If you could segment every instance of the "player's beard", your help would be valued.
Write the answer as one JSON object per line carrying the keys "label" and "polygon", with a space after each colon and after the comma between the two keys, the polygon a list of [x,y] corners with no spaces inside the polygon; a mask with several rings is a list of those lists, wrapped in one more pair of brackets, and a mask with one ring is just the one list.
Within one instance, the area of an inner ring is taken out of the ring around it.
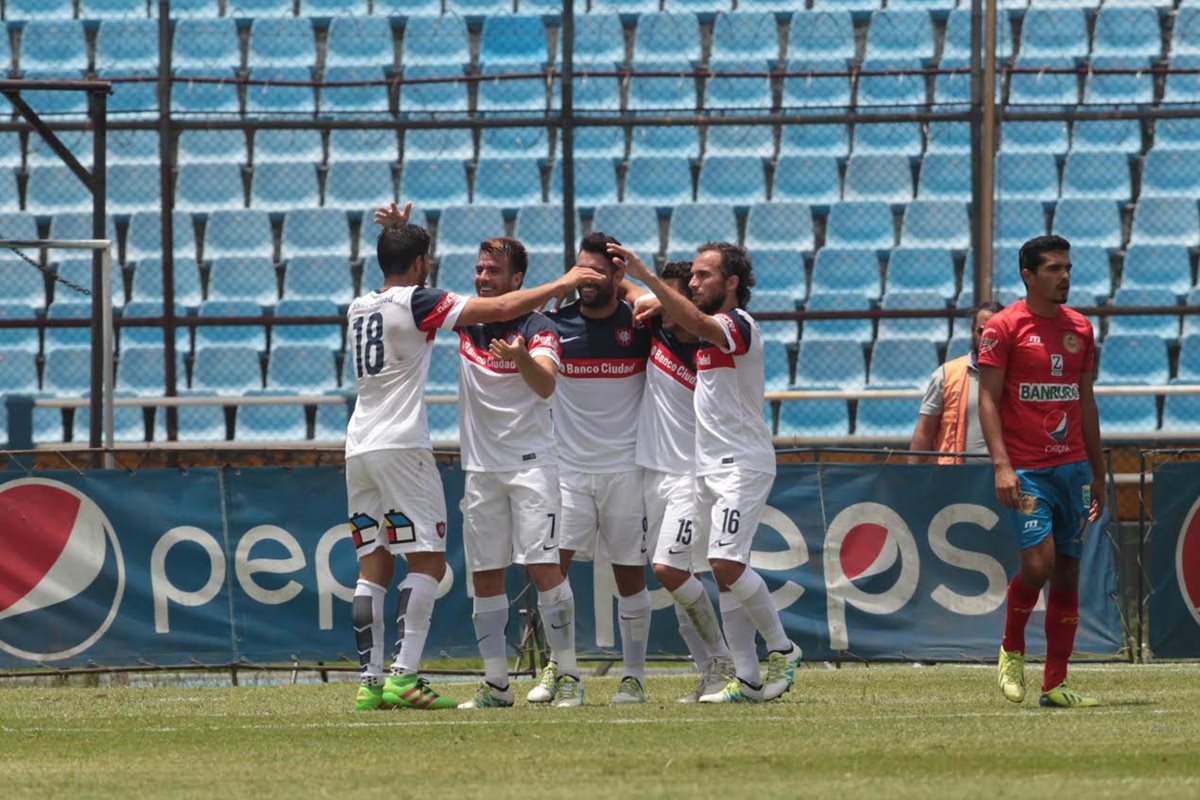
{"label": "player's beard", "polygon": [[583,292],[581,286],[580,297],[580,302],[582,306],[589,307],[602,307],[611,302],[615,292],[615,287],[613,281],[609,280],[602,283],[598,283],[591,285],[593,292],[590,297]]}
{"label": "player's beard", "polygon": [[714,314],[720,310],[723,300],[723,298],[709,298],[701,302],[697,301],[696,304],[700,311],[708,315]]}

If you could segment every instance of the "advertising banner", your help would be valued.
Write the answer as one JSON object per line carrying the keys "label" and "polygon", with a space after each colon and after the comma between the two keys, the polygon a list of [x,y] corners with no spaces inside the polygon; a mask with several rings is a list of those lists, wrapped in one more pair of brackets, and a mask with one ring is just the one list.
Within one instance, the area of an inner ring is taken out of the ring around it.
{"label": "advertising banner", "polygon": [[1148,644],[1154,656],[1162,658],[1200,658],[1200,513],[1200,463],[1176,462],[1156,467],[1153,473],[1153,525],[1149,534],[1148,572],[1151,591],[1148,606],[1149,627]]}

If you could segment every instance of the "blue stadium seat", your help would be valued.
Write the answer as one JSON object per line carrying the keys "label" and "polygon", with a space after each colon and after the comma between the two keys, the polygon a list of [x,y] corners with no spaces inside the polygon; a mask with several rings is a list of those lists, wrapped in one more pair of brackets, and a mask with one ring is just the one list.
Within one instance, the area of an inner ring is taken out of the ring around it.
{"label": "blue stadium seat", "polygon": [[251,188],[251,207],[268,211],[281,212],[300,207],[315,206],[319,204],[319,195],[316,170],[313,165],[304,163],[285,163],[270,162],[256,165],[252,173]]}
{"label": "blue stadium seat", "polygon": [[867,35],[866,58],[872,60],[902,58],[918,58],[927,62],[932,61],[934,54],[934,41],[933,28],[929,14],[923,10],[895,9],[872,11]]}
{"label": "blue stadium seat", "polygon": [[750,248],[755,279],[755,297],[761,291],[783,292],[795,300],[806,295],[804,256],[795,250],[759,249]]}
{"label": "blue stadium seat", "polygon": [[512,3],[505,0],[446,0],[446,13],[460,16],[471,21],[474,26],[480,18],[487,19],[502,15],[512,15]]}
{"label": "blue stadium seat", "polygon": [[[826,113],[830,107],[848,107],[851,102],[850,81],[848,76],[824,76],[813,73],[845,71],[845,64],[837,62],[798,62],[788,62],[786,69],[790,72],[810,72],[784,79],[781,111],[800,113]],[[849,134],[847,125],[835,123],[815,125],[784,125],[781,130],[780,154],[818,154],[845,157],[849,152]]]}
{"label": "blue stadium seat", "polygon": [[[64,259],[57,267],[56,273],[59,278],[68,280],[77,285],[92,288],[92,257],[73,257]],[[125,304],[124,281],[120,265],[114,261],[110,283],[111,305],[118,309]],[[90,307],[92,298],[69,289],[61,284],[56,284],[55,297],[55,304],[79,303]]]}
{"label": "blue stadium seat", "polygon": [[874,249],[831,249],[827,247],[817,252],[813,267],[811,291],[812,296],[824,293],[854,293],[872,300],[878,299],[882,293],[879,259]]}
{"label": "blue stadium seat", "polygon": [[850,390],[862,388],[866,382],[866,372],[863,350],[858,342],[846,339],[814,339],[807,335],[800,340],[796,369],[796,384],[810,390]]}
{"label": "blue stadium seat", "polygon": [[319,394],[337,388],[334,352],[320,346],[283,345],[273,347],[270,354],[267,375],[267,386],[272,390],[293,392],[299,394]]}
{"label": "blue stadium seat", "polygon": [[479,154],[481,159],[496,158],[502,159],[531,157],[544,158],[548,157],[550,146],[550,138],[546,128],[532,127],[530,128],[489,128],[482,131]]}
{"label": "blue stadium seat", "polygon": [[1143,433],[1158,430],[1158,416],[1155,397],[1151,395],[1119,396],[1108,396],[1100,394],[1096,397],[1101,429],[1107,433]]}
{"label": "blue stadium seat", "polygon": [[[524,285],[530,287],[553,281],[564,272],[563,253],[543,252],[529,252],[528,261]],[[575,262],[572,257],[571,263]]]}
{"label": "blue stadium seat", "polygon": [[[240,442],[292,442],[306,440],[305,410],[303,405],[284,403],[264,404],[243,405],[236,407],[234,440]],[[256,397],[271,396],[276,392],[251,392],[248,396]]]}
{"label": "blue stadium seat", "polygon": [[256,67],[249,70],[248,79],[252,81],[265,81],[266,83],[246,85],[246,116],[297,117],[312,117],[316,111],[316,91],[311,86],[293,85],[299,82],[312,81],[312,70],[307,67]]}
{"label": "blue stadium seat", "polygon": [[737,206],[747,207],[767,199],[766,180],[761,159],[753,156],[709,156],[704,161],[701,168],[697,193],[697,201],[705,202],[730,203]]}
{"label": "blue stadium seat", "polygon": [[1062,180],[1062,197],[1108,199],[1127,203],[1132,194],[1128,157],[1122,152],[1072,152],[1067,158]]}
{"label": "blue stadium seat", "polygon": [[694,126],[634,126],[632,130],[630,152],[632,156],[681,156],[696,159],[700,157],[700,147],[699,130]]}
{"label": "blue stadium seat", "polygon": [[814,246],[812,215],[809,207],[803,203],[780,202],[754,204],[749,211],[744,242],[747,249],[753,254],[761,250],[811,251]]}
{"label": "blue stadium seat", "polygon": [[430,435],[432,440],[436,442],[455,442],[459,439],[458,412],[457,403],[429,404],[427,408]]}
{"label": "blue stadium seat", "polygon": [[[62,212],[81,212],[90,211],[92,204],[91,197],[67,166],[37,166],[30,169],[26,192],[26,211],[39,215],[49,215]],[[9,211],[17,210],[10,206]]]}
{"label": "blue stadium seat", "polygon": [[1058,169],[1053,154],[1042,152],[1001,152],[996,158],[996,172],[998,195],[1004,199],[1031,199],[1045,202],[1055,200],[1059,193]]}
{"label": "blue stadium seat", "polygon": [[836,10],[796,11],[792,15],[785,55],[789,60],[837,62],[844,68],[857,58],[853,22],[848,11]]}
{"label": "blue stadium seat", "polygon": [[473,202],[500,206],[514,211],[521,206],[543,202],[542,185],[539,163],[536,158],[513,158],[507,159],[479,158],[475,174]]}
{"label": "blue stadium seat", "polygon": [[[6,238],[15,239],[38,239],[37,220],[33,214],[16,211],[2,211],[0,215],[0,230]],[[11,253],[3,253],[4,258],[13,258]],[[4,287],[0,286],[0,292]]]}
{"label": "blue stadium seat", "polygon": [[1021,58],[1059,58],[1070,57],[1082,59],[1087,57],[1089,48],[1086,17],[1081,8],[1051,8],[1033,7],[1025,15],[1020,46]]}
{"label": "blue stadium seat", "polygon": [[1074,66],[1074,62],[1070,59],[1057,56],[1029,59],[1022,57],[1017,60],[1016,66],[1028,69],[1053,69],[1057,71],[1025,71],[1014,73],[1010,78],[1009,101],[1010,105],[1019,106],[1023,105],[1036,106],[1074,105],[1080,102],[1079,86],[1076,76],[1068,72],[1060,71]]}
{"label": "blue stadium seat", "polygon": [[455,394],[458,388],[458,367],[459,359],[458,355],[459,343],[455,340],[439,338],[435,339],[431,362],[428,389],[428,394]]}
{"label": "blue stadium seat", "polygon": [[170,19],[199,18],[210,18],[220,16],[219,0],[172,0],[170,7]]}
{"label": "blue stadium seat", "polygon": [[894,249],[889,258],[886,275],[888,293],[917,291],[935,293],[949,302],[956,294],[956,280],[954,264],[950,251],[941,247],[926,247],[922,248],[905,246]]}
{"label": "blue stadium seat", "polygon": [[737,242],[737,224],[733,206],[725,203],[700,203],[675,206],[672,213],[668,231],[667,259],[691,260],[700,246],[711,241]]}
{"label": "blue stadium seat", "polygon": [[[87,98],[83,92],[73,91],[58,91],[46,89],[27,89],[22,92],[23,99],[47,121],[84,122],[87,118]],[[79,80],[83,74],[77,70],[39,70],[37,71],[25,71],[20,77],[26,80]],[[81,162],[86,166],[90,165],[90,134],[76,134],[81,139],[87,139],[89,143],[87,152],[82,154]],[[30,140],[32,153],[35,141],[38,147],[42,148],[40,138],[35,133]],[[50,154],[49,148],[45,147],[45,153]]]}
{"label": "blue stadium seat", "polygon": [[[918,110],[926,105],[926,89],[924,76],[919,74],[866,74],[859,77],[856,103],[861,111],[871,111],[873,107],[882,112],[896,112],[913,109]],[[923,151],[923,137],[919,123],[881,123],[865,124],[860,122],[854,128],[854,150],[858,153],[900,153],[918,157]],[[916,59],[888,61],[866,61],[861,68],[865,71],[898,70],[921,70],[921,64]]]}
{"label": "blue stadium seat", "polygon": [[241,209],[245,206],[242,172],[238,165],[230,163],[199,163],[180,166],[176,183],[175,210],[201,213],[229,209]]}
{"label": "blue stadium seat", "polygon": [[697,96],[694,78],[689,73],[691,67],[686,64],[657,64],[653,65],[655,71],[678,70],[678,74],[663,76],[644,76],[634,75],[629,79],[628,100],[627,108],[631,112],[647,114],[663,115],[675,112],[694,113],[697,107]]}
{"label": "blue stadium seat", "polygon": [[1104,339],[1100,357],[1097,384],[1117,385],[1122,384],[1166,384],[1169,378],[1169,366],[1166,344],[1160,337],[1149,335],[1111,335]]}
{"label": "blue stadium seat", "polygon": [[[388,85],[378,83],[374,85],[350,86],[323,85],[320,94],[320,114],[337,118],[383,118],[391,115]],[[368,81],[382,81],[386,74],[377,67],[331,67],[325,69],[323,80],[325,84],[335,84],[339,82]]]}
{"label": "blue stadium seat", "polygon": [[11,169],[0,169],[0,212],[7,213],[20,212],[20,200],[15,172]]}
{"label": "blue stadium seat", "polygon": [[42,21],[71,20],[74,16],[74,8],[71,0],[10,0],[6,3],[5,18],[8,22],[25,21]]}
{"label": "blue stadium seat", "polygon": [[691,170],[687,159],[682,157],[645,157],[635,156],[630,158],[626,178],[624,202],[654,205],[661,208],[692,202],[693,196]]}
{"label": "blue stadium seat", "polygon": [[157,21],[143,18],[139,19],[107,19],[100,22],[95,45],[95,70],[100,73],[108,73],[118,71],[143,70],[154,71],[159,67]]}
{"label": "blue stadium seat", "polygon": [[[1057,156],[1065,154],[1069,148],[1068,128],[1065,121],[1005,121],[1001,123],[1001,133],[1000,150],[1001,155],[1009,155],[1021,153],[1030,153]],[[1023,73],[1013,74],[1013,80],[1025,74]],[[1040,108],[1045,111],[1048,106]]]}
{"label": "blue stadium seat", "polygon": [[300,161],[319,162],[323,160],[323,148],[320,132],[316,130],[294,129],[266,129],[257,131],[254,137],[254,161],[256,165],[268,163],[292,163]]}
{"label": "blue stadium seat", "polygon": [[353,18],[352,15],[365,15],[369,13],[369,5],[368,0],[300,0],[299,15],[315,18],[333,17],[334,21],[339,18]]}
{"label": "blue stadium seat", "polygon": [[[145,259],[161,257],[163,251],[161,235],[161,214],[153,211],[139,211],[132,214],[126,234],[125,247],[125,262],[139,262]],[[176,258],[196,258],[197,252],[194,227],[190,215],[183,212],[174,212],[172,216],[173,240],[172,252]],[[3,217],[0,217],[0,225],[4,224]]]}
{"label": "blue stadium seat", "polygon": [[874,345],[871,358],[868,386],[874,388],[923,388],[930,374],[939,364],[937,346],[933,341],[916,339],[880,339]]}
{"label": "blue stadium seat", "polygon": [[[922,339],[939,343],[947,341],[949,334],[949,318],[941,318],[881,319],[879,325],[878,339],[882,341],[886,339]],[[880,307],[885,310],[914,309],[945,309],[947,303],[937,292],[907,292],[897,291],[884,294]]]}
{"label": "blue stadium seat", "polygon": [[480,241],[504,234],[504,218],[499,206],[477,204],[469,206],[450,206],[443,210],[439,225],[439,234],[436,243],[436,251],[439,256],[453,253],[478,254]]}
{"label": "blue stadium seat", "polygon": [[205,129],[193,129],[180,132],[177,142],[177,160],[180,165],[206,162],[240,164],[249,164],[249,159],[245,133],[239,130]]}
{"label": "blue stadium seat", "polygon": [[1200,150],[1162,149],[1156,147],[1147,152],[1143,166],[1142,176],[1141,197],[1185,197],[1193,199],[1200,195],[1200,165],[1197,158]]}
{"label": "blue stadium seat", "polygon": [[177,70],[195,69],[204,70],[237,68],[242,63],[236,24],[232,18],[220,18],[185,18],[176,22],[172,42],[172,67]]}
{"label": "blue stadium seat", "polygon": [[[157,166],[159,162],[159,144],[157,131],[139,130],[111,130],[107,132],[106,147],[106,158],[109,168],[128,165]],[[3,166],[2,144],[0,144],[0,166]],[[111,192],[111,172],[109,191]]]}
{"label": "blue stadium seat", "polygon": [[875,201],[849,201],[833,205],[829,214],[825,247],[836,249],[851,249],[870,248],[878,250],[889,250],[895,245],[895,237],[891,211],[886,203]]}
{"label": "blue stadium seat", "polygon": [[[301,345],[325,348],[331,354],[342,349],[342,326],[337,324],[302,324],[298,325],[276,324],[272,329],[272,349],[284,345]],[[293,300],[280,301],[275,308],[275,317],[337,316],[337,308],[332,300]]]}
{"label": "blue stadium seat", "polygon": [[[610,157],[577,157],[574,162],[575,202],[577,208],[592,208],[602,204],[618,202],[618,192],[616,174],[613,161]],[[555,203],[562,202],[562,160],[555,161],[551,177],[550,194],[550,201]]]}
{"label": "blue stadium seat", "polygon": [[[0,167],[15,169],[22,167],[23,156],[21,142],[17,131],[0,132]],[[0,64],[3,64],[2,53],[0,53]],[[110,140],[110,152],[112,152],[112,145]]]}
{"label": "blue stadium seat", "polygon": [[708,125],[707,129],[705,152],[707,156],[753,156],[770,159],[775,155],[775,132],[772,126],[766,125]]}
{"label": "blue stadium seat", "polygon": [[330,131],[329,148],[329,162],[333,163],[338,161],[366,159],[378,161],[396,161],[398,157],[396,131],[372,129],[336,129]]}
{"label": "blue stadium seat", "polygon": [[277,280],[274,265],[269,257],[229,257],[214,259],[210,268],[207,297],[208,301],[247,301],[260,306],[269,306],[274,304],[278,298]]}
{"label": "blue stadium seat", "polygon": [[[576,112],[589,114],[602,113],[616,113],[621,107],[620,81],[616,76],[585,75],[576,74],[572,81]],[[576,152],[582,154],[588,150],[593,155],[608,154],[618,158],[624,155],[624,130],[614,127],[576,128]],[[559,81],[554,81],[551,87],[551,110],[561,109],[561,91]],[[620,152],[612,152],[618,145]]]}
{"label": "blue stadium seat", "polygon": [[207,223],[204,242],[204,259],[210,261],[219,258],[255,256],[269,258],[273,256],[273,239],[268,213],[261,210],[240,210],[219,210],[210,215]]}
{"label": "blue stadium seat", "polygon": [[[94,143],[91,131],[61,131],[57,133],[60,140],[83,166],[91,168]],[[28,139],[26,167],[43,166],[63,166],[63,161],[40,135],[31,132]],[[31,97],[27,97],[28,102],[40,113],[45,112],[45,108],[35,103]],[[70,79],[78,79],[78,75],[71,75]]]}
{"label": "blue stadium seat", "polygon": [[[1200,383],[1200,335],[1194,334],[1189,334],[1181,337],[1177,372],[1173,382],[1186,383]],[[4,383],[0,381],[0,387]],[[1196,421],[1200,421],[1199,416]]]}
{"label": "blue stadium seat", "polygon": [[912,169],[907,157],[895,154],[881,155],[862,155],[855,153],[850,158],[847,164],[845,179],[844,196],[845,200],[879,200],[896,204],[908,203],[913,197],[913,182]]}
{"label": "blue stadium seat", "polygon": [[766,391],[778,391],[785,390],[791,383],[790,369],[788,358],[788,349],[789,343],[773,339],[764,339],[764,379]]}
{"label": "blue stadium seat", "polygon": [[593,220],[592,231],[601,231],[617,238],[627,247],[643,255],[658,253],[660,248],[658,224],[653,206],[626,203],[601,205],[596,208]]}
{"label": "blue stadium seat", "polygon": [[[794,313],[798,307],[798,295],[790,291],[769,290],[757,288],[753,291],[748,307],[749,312],[755,316],[763,312],[783,312]],[[798,327],[795,321],[760,321],[759,325],[764,341],[796,342]]]}
{"label": "blue stadium seat", "polygon": [[[162,396],[165,392],[165,348],[161,345],[147,345],[130,345],[122,349],[117,363],[115,384],[117,391],[128,395],[145,397]],[[183,386],[186,378],[182,352],[177,351],[176,379],[179,386]]]}
{"label": "blue stadium seat", "polygon": [[82,71],[88,69],[88,56],[83,23],[70,19],[49,19],[45,17],[28,21],[22,30],[18,66],[22,73],[54,71]]}
{"label": "blue stadium seat", "polygon": [[545,78],[538,72],[544,68],[536,64],[502,64],[486,66],[481,70],[483,75],[527,74],[538,76],[530,78],[485,80],[479,83],[476,107],[481,112],[490,112],[496,115],[516,115],[536,117],[544,113],[547,107],[546,86]]}
{"label": "blue stadium seat", "polygon": [[477,255],[473,253],[458,252],[439,256],[438,261],[436,286],[441,289],[463,295],[469,295],[474,293],[474,278]]}
{"label": "blue stadium seat", "polygon": [[638,17],[633,46],[633,64],[636,69],[659,65],[675,67],[681,60],[698,63],[701,59],[701,42],[699,25],[695,13],[648,13]]}
{"label": "blue stadium seat", "polygon": [[[1183,335],[1190,335],[1196,333],[1200,333],[1200,317],[1193,315],[1185,315],[1183,323]],[[1185,299],[1185,305],[1192,306],[1200,306],[1200,287],[1191,290]]]}
{"label": "blue stadium seat", "polygon": [[[208,442],[223,441],[227,439],[225,412],[223,406],[211,405],[179,407],[177,414],[177,442]],[[158,422],[164,418],[160,410],[156,415],[156,441],[165,441],[165,433],[159,426]],[[187,396],[196,397],[217,396],[215,391],[194,390],[187,392]]]}
{"label": "blue stadium seat", "polygon": [[[386,161],[340,161],[330,164],[326,178],[324,207],[348,211],[356,211],[368,206],[374,207],[396,198],[391,163]],[[464,203],[466,195],[464,175],[460,185]],[[413,164],[431,163],[413,159]],[[406,199],[418,200],[414,197],[405,195]]]}
{"label": "blue stadium seat", "polygon": [[919,412],[920,402],[919,398],[865,398],[858,401],[856,416],[855,435],[883,437],[908,440],[915,424]]}
{"label": "blue stadium seat", "polygon": [[994,243],[998,246],[1019,246],[1031,237],[1047,234],[1047,227],[1045,211],[1040,201],[1024,199],[1007,199],[1001,198],[996,201],[994,208]]}
{"label": "blue stadium seat", "polygon": [[284,218],[280,255],[282,260],[289,260],[298,256],[332,255],[348,259],[351,252],[348,222],[345,213],[336,209],[298,208],[287,212]]}
{"label": "blue stadium seat", "polygon": [[771,198],[773,202],[786,201],[803,203],[820,208],[830,207],[838,203],[841,196],[841,183],[837,161],[834,157],[823,155],[781,155],[776,166]]}
{"label": "blue stadium seat", "polygon": [[797,400],[783,401],[780,406],[778,429],[778,436],[821,437],[841,437],[849,434],[849,417],[847,404],[844,400],[831,399],[827,400]]}
{"label": "blue stadium seat", "polygon": [[[0,328],[0,392],[4,386],[3,372],[5,354],[12,354],[16,352],[38,353],[40,346],[38,330],[34,328]],[[21,319],[33,321],[37,316],[33,307],[10,302],[7,296],[0,294],[0,320],[12,320]],[[4,263],[0,261],[0,280],[4,279],[8,270]],[[36,372],[34,372],[34,389],[36,389]],[[36,305],[41,306],[42,301]]]}
{"label": "blue stadium seat", "polygon": [[[1153,335],[1168,341],[1173,340],[1180,335],[1180,318],[1175,315],[1149,315],[1145,316],[1113,316],[1108,319],[1108,336],[1125,334]],[[1121,287],[1114,295],[1113,304],[1119,307],[1152,306],[1171,306],[1177,303],[1176,295],[1167,289],[1150,289]]]}
{"label": "blue stadium seat", "polygon": [[283,298],[287,300],[328,299],[339,305],[348,305],[353,299],[354,289],[347,259],[326,255],[324,256],[297,256],[288,260],[284,277]]}
{"label": "blue stadium seat", "polygon": [[21,352],[5,348],[0,350],[0,395],[10,394],[33,393],[38,392],[38,378],[34,352]]}
{"label": "blue stadium seat", "polygon": [[1121,285],[1130,288],[1166,289],[1182,299],[1192,287],[1190,254],[1185,246],[1176,244],[1133,244],[1128,248],[1125,257]]}
{"label": "blue stadium seat", "polygon": [[[235,71],[225,68],[211,67],[207,68],[199,67],[186,70],[177,68],[171,92],[171,108],[173,113],[183,116],[226,117],[236,115],[241,111]],[[213,83],[189,80],[194,77],[229,78],[228,82]]]}
{"label": "blue stadium seat", "polygon": [[[971,17],[970,8],[965,6],[950,11],[945,28],[942,56],[943,65],[948,59],[966,62],[971,58]],[[1014,52],[1011,18],[1006,14],[997,14],[997,43],[996,52],[998,61],[1008,60]]]}
{"label": "blue stadium seat", "polygon": [[931,152],[926,155],[921,166],[916,196],[924,200],[952,200],[967,202],[972,200],[971,171],[971,160],[968,152]]}
{"label": "blue stadium seat", "polygon": [[1110,200],[1100,200],[1077,198],[1068,198],[1059,202],[1055,212],[1052,232],[1068,239],[1074,245],[1090,245],[1115,248],[1120,246],[1122,236],[1118,204]]}
{"label": "blue stadium seat", "polygon": [[[252,348],[256,351],[261,352],[266,350],[266,332],[262,325],[249,324],[247,325],[224,325],[220,326],[198,325],[195,329],[195,348],[198,355],[205,348],[232,346]],[[199,319],[207,317],[258,317],[262,315],[262,309],[255,302],[241,301],[207,300],[200,304]]]}
{"label": "blue stadium seat", "polygon": [[971,235],[966,203],[946,200],[917,200],[908,205],[905,211],[901,231],[901,242],[907,246],[924,247],[941,246],[964,251],[970,247]]}
{"label": "blue stadium seat", "polygon": [[1071,152],[1116,151],[1128,156],[1136,156],[1142,152],[1142,134],[1139,120],[1081,120],[1074,123]]}
{"label": "blue stadium seat", "polygon": [[716,14],[713,30],[710,61],[723,62],[736,60],[765,62],[772,62],[779,58],[779,45],[776,21],[773,14],[761,11],[723,12]]}
{"label": "blue stadium seat", "polygon": [[[164,296],[161,258],[143,258],[137,262],[133,274],[130,303],[144,301],[159,304],[159,314]],[[191,308],[198,307],[202,299],[198,264],[196,263],[193,248],[190,255],[185,257],[177,256],[173,262],[174,296],[176,305]],[[128,329],[121,335],[126,336],[134,329]],[[185,338],[188,331],[184,330]]]}
{"label": "blue stadium seat", "polygon": [[326,404],[317,406],[313,439],[318,442],[341,442],[345,440],[347,427],[349,419],[349,407],[344,403]]}
{"label": "blue stadium seat", "polygon": [[[120,329],[121,348],[139,345],[163,345],[165,338],[162,327],[131,326]],[[165,312],[159,291],[159,300],[152,302],[135,299],[124,307],[122,318],[128,320],[155,318],[161,318]],[[176,330],[176,352],[187,353],[191,350],[189,329],[180,325]],[[176,317],[183,317],[185,313],[184,309],[176,304]],[[197,278],[196,293],[199,297],[199,287]],[[184,383],[181,375],[180,384]]]}
{"label": "blue stadium seat", "polygon": [[[50,239],[92,239],[92,215],[90,211],[85,213],[71,212],[56,214],[51,218],[48,234]],[[117,254],[117,234],[112,214],[106,216],[104,237],[113,242],[112,253],[115,265]],[[50,259],[85,257],[82,253],[57,250],[51,250]],[[89,262],[91,257],[86,257]]]}
{"label": "blue stadium seat", "polygon": [[[50,394],[64,396],[80,396],[90,390],[90,348],[86,346],[56,347],[46,351],[43,380],[43,390]],[[58,329],[62,331],[71,329]]]}
{"label": "blue stadium seat", "polygon": [[373,0],[373,13],[377,15],[384,15],[396,18],[403,18],[437,16],[441,14],[441,3],[436,0]]}
{"label": "blue stadium seat", "polygon": [[[378,238],[382,228],[374,222],[374,213],[379,204],[367,204],[366,210],[362,212],[356,258],[362,259],[369,255],[373,257],[376,253]],[[429,224],[424,210],[419,207],[414,207],[410,214],[410,223],[422,226],[429,230]]]}
{"label": "blue stadium seat", "polygon": [[1095,301],[1104,302],[1112,293],[1112,277],[1109,253],[1105,248],[1092,246],[1081,245],[1072,247],[1071,252],[1072,263],[1071,290],[1073,296],[1086,298],[1085,302],[1079,304],[1090,304]]}
{"label": "blue stadium seat", "polygon": [[[833,339],[846,339],[861,343],[870,342],[873,338],[873,326],[871,320],[865,319],[815,320],[803,322],[802,340]],[[811,293],[805,304],[805,311],[868,311],[872,302],[861,293],[854,292]],[[863,376],[865,382],[865,370]]]}
{"label": "blue stadium seat", "polygon": [[440,65],[464,67],[470,63],[467,30],[464,19],[456,16],[416,17],[406,22],[401,63],[405,65],[421,66]]}
{"label": "blue stadium seat", "polygon": [[1186,395],[1168,395],[1165,399],[1162,422],[1162,428],[1163,432],[1188,431],[1194,431],[1200,428],[1200,395],[1196,394]]}
{"label": "blue stadium seat", "polygon": [[392,29],[386,17],[378,16],[340,16],[332,19],[328,30],[324,65],[327,70],[334,67],[365,67],[388,70],[394,66],[395,55]]}
{"label": "blue stadium seat", "polygon": [[768,112],[773,108],[773,94],[769,78],[762,63],[736,60],[714,61],[709,64],[711,75],[705,83],[705,107],[728,112],[736,110]]}
{"label": "blue stadium seat", "polygon": [[1148,60],[1160,58],[1162,47],[1162,32],[1160,28],[1158,12],[1153,8],[1111,7],[1106,6],[1096,15],[1091,52],[1093,59],[1110,56],[1123,57],[1136,57]]}
{"label": "blue stadium seat", "polygon": [[[400,187],[400,196],[417,204],[428,211],[433,211],[452,205],[465,205],[468,201],[468,191],[464,165],[459,161],[411,159],[404,161]],[[358,197],[354,206],[361,207],[371,200]]]}
{"label": "blue stadium seat", "polygon": [[65,428],[63,424],[63,410],[56,408],[35,407],[33,411],[32,426],[33,441],[35,445],[61,442],[66,441]]}
{"label": "blue stadium seat", "polygon": [[541,17],[536,15],[510,15],[490,16],[484,20],[480,45],[479,62],[480,66],[532,64],[546,65],[550,59],[545,28]]}
{"label": "blue stadium seat", "polygon": [[[624,35],[618,14],[593,13],[577,16],[574,22],[575,26],[573,65],[578,70],[612,70],[624,65],[625,57]],[[556,63],[561,61],[562,41],[559,36],[555,58]]]}

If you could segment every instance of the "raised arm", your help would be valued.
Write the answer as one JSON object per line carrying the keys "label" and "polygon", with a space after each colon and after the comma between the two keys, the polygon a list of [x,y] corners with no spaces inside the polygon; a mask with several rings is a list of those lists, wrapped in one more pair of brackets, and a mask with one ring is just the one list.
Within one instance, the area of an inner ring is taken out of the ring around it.
{"label": "raised arm", "polygon": [[463,326],[481,323],[506,321],[541,308],[551,301],[564,297],[585,281],[602,281],[604,276],[592,268],[577,266],[553,281],[536,287],[511,292],[495,297],[472,297],[468,298],[456,324]]}
{"label": "raised arm", "polygon": [[995,474],[994,482],[997,499],[1007,508],[1017,509],[1019,501],[1019,482],[1012,466],[1003,440],[1002,427],[999,411],[999,403],[1004,383],[1005,373],[1004,368],[985,366],[981,364],[979,368],[979,382],[980,390],[978,411],[982,430],[991,458]]}
{"label": "raised arm", "polygon": [[494,358],[513,361],[527,385],[542,398],[549,398],[555,390],[558,366],[553,359],[547,356],[533,356],[527,348],[524,338],[519,335],[510,343],[495,338],[490,344],[490,353]]}
{"label": "raised arm", "polygon": [[724,326],[714,317],[704,313],[690,300],[661,281],[634,252],[620,245],[608,244],[609,254],[622,260],[628,275],[646,284],[660,302],[663,310],[685,330],[700,339],[724,348],[727,340]]}

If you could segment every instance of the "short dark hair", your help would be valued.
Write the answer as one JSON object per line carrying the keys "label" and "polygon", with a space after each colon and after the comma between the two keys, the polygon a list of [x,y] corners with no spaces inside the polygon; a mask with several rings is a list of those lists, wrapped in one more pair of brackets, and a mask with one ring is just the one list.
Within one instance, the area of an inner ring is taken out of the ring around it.
{"label": "short dark hair", "polygon": [[428,232],[420,226],[407,223],[399,226],[386,228],[380,233],[377,244],[377,257],[381,271],[386,276],[398,276],[407,273],[417,258],[429,254],[430,238]]}
{"label": "short dark hair", "polygon": [[692,261],[667,261],[664,265],[659,276],[663,280],[680,280],[683,284],[683,294],[690,298],[691,294],[688,284],[691,276]]}
{"label": "short dark hair", "polygon": [[1019,263],[1021,271],[1027,269],[1032,272],[1036,272],[1042,261],[1044,254],[1058,252],[1069,252],[1070,244],[1068,240],[1058,235],[1042,235],[1030,239],[1023,244],[1019,253]]}
{"label": "short dark hair", "polygon": [[739,278],[739,283],[737,289],[737,301],[738,307],[744,308],[748,305],[751,295],[751,289],[755,284],[751,260],[749,255],[745,248],[729,242],[707,242],[697,249],[699,254],[712,251],[720,254],[722,275],[726,278],[735,276]]}
{"label": "short dark hair", "polygon": [[516,239],[509,237],[494,237],[480,243],[479,250],[480,254],[487,254],[505,261],[511,268],[514,273],[524,274],[527,270],[528,258],[526,249],[522,243]]}
{"label": "short dark hair", "polygon": [[607,248],[609,244],[615,244],[620,245],[620,243],[616,238],[604,233],[600,231],[593,231],[582,238],[580,245],[580,252],[585,252],[603,256],[607,261],[610,267],[614,266],[612,257],[609,254]]}
{"label": "short dark hair", "polygon": [[1004,309],[1004,305],[995,301],[985,301],[975,306],[971,309],[969,318],[973,324],[978,315],[985,311],[996,313]]}

